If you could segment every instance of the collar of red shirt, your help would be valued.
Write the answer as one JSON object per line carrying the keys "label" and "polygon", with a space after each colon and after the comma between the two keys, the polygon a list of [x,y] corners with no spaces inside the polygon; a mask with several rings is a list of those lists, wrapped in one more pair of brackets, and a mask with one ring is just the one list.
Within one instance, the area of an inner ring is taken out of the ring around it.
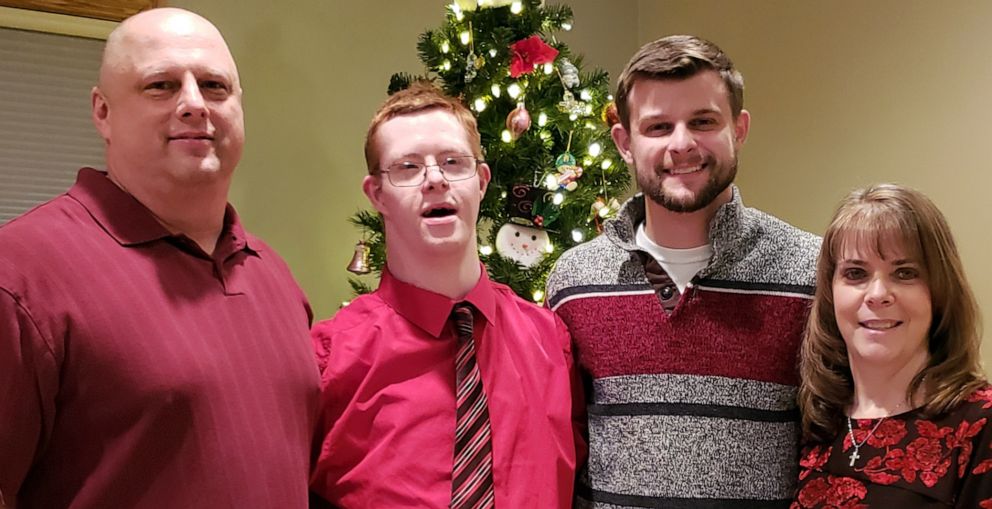
{"label": "collar of red shirt", "polygon": [[[106,173],[90,168],[82,168],[78,173],[76,183],[68,192],[70,196],[80,202],[101,226],[106,231],[122,245],[132,246],[170,237],[171,233],[157,221],[151,212],[135,198],[127,193],[108,178]],[[234,243],[233,250],[247,249],[258,254],[262,247],[255,241],[249,245],[247,235],[234,208],[229,203],[226,208],[223,231],[230,236]]]}
{"label": "collar of red shirt", "polygon": [[[437,293],[417,287],[399,280],[392,276],[387,267],[383,270],[378,292],[383,301],[403,317],[437,339],[440,337],[448,321],[454,305],[458,302]],[[485,266],[480,264],[481,274],[477,283],[463,300],[469,302],[477,308],[489,324],[494,323],[496,306],[496,291],[493,284],[488,277]]]}

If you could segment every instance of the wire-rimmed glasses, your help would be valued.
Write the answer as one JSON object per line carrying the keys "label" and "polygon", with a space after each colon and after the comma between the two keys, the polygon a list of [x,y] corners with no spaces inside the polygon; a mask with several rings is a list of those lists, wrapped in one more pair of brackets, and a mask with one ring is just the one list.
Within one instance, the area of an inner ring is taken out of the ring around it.
{"label": "wire-rimmed glasses", "polygon": [[470,179],[477,174],[478,164],[483,162],[470,155],[462,156],[446,156],[438,159],[437,164],[427,164],[416,161],[402,161],[391,164],[381,171],[386,174],[391,184],[398,187],[413,187],[421,185],[425,180],[429,168],[437,167],[445,181],[452,182]]}

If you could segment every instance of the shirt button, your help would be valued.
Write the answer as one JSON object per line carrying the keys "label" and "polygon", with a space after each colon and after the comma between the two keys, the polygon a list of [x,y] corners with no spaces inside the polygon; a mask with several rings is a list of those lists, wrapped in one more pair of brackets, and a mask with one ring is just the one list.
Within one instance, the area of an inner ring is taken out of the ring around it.
{"label": "shirt button", "polygon": [[662,298],[666,300],[671,299],[674,295],[676,291],[676,287],[671,285],[668,285],[661,288],[661,294]]}

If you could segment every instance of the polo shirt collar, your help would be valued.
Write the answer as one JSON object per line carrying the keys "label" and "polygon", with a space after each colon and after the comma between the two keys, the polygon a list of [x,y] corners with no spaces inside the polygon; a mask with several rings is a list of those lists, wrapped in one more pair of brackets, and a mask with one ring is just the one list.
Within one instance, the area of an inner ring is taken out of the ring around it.
{"label": "polo shirt collar", "polygon": [[[442,295],[401,281],[392,276],[387,267],[383,271],[379,287],[377,292],[384,302],[406,319],[436,338],[440,337],[449,319],[454,305],[459,302]],[[467,301],[478,309],[487,322],[494,323],[496,303],[495,289],[489,278],[485,267],[481,265],[481,274],[477,283],[462,301]]]}
{"label": "polo shirt collar", "polygon": [[[83,205],[94,219],[120,244],[130,246],[141,244],[173,236],[154,216],[145,206],[110,180],[106,173],[90,168],[83,168],[78,172],[75,184],[67,194]],[[234,250],[249,249],[258,253],[260,245],[249,244],[248,238],[233,207],[229,203],[226,208],[222,236],[232,239],[234,243]]]}

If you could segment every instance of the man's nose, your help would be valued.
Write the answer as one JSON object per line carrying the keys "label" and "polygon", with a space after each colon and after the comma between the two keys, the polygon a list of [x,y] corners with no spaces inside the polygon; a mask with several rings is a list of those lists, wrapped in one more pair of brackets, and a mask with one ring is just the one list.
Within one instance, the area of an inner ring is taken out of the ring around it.
{"label": "man's nose", "polygon": [[669,141],[669,150],[682,153],[686,152],[690,152],[695,149],[697,145],[695,139],[694,135],[687,125],[680,123],[675,126]]}
{"label": "man's nose", "polygon": [[190,74],[183,78],[178,98],[177,109],[177,115],[183,118],[198,117],[206,117],[207,110],[204,98],[199,86],[198,80]]}

